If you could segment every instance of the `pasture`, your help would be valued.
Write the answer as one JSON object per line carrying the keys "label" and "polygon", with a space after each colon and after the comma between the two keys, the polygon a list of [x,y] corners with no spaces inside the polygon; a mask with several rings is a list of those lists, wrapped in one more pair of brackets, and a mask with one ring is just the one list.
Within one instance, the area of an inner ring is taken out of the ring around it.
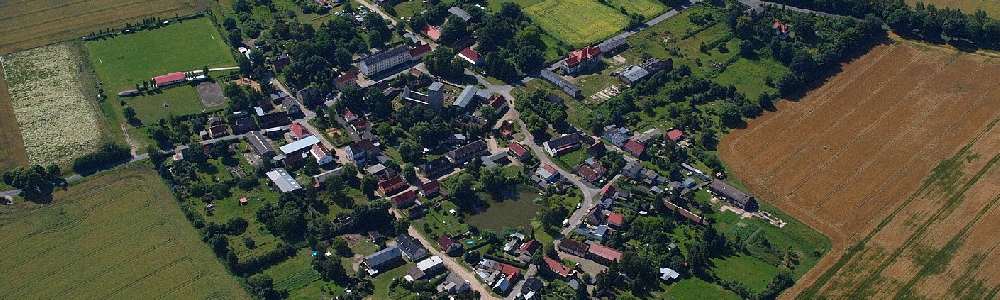
{"label": "pasture", "polygon": [[7,84],[2,75],[4,72],[2,64],[0,64],[0,172],[5,172],[18,166],[25,166],[29,164],[27,153],[24,148],[24,144],[17,121],[12,101],[8,93]]}
{"label": "pasture", "polygon": [[833,249],[791,289],[785,292],[785,298],[923,298],[940,299],[995,298],[1000,290],[1000,279],[993,275],[1000,264],[1000,254],[992,237],[997,227],[1000,177],[996,172],[996,162],[1000,160],[1000,127],[1000,102],[994,101],[1000,82],[985,79],[1000,76],[1000,66],[994,59],[947,48],[902,41],[880,46],[858,59],[843,66],[843,71],[797,102],[782,101],[777,105],[778,111],[750,121],[745,129],[735,130],[724,137],[719,147],[721,155],[752,192],[832,239]]}
{"label": "pasture", "polygon": [[12,0],[0,2],[0,37],[0,56],[20,51],[80,37],[103,29],[124,27],[126,22],[137,23],[144,18],[157,17],[166,18],[178,15],[182,16],[206,10],[209,6],[209,0],[96,0],[74,1],[40,0]]}
{"label": "pasture", "polygon": [[[17,123],[13,130],[20,129],[29,163],[41,165],[69,163],[73,159],[96,149],[107,130],[100,118],[93,83],[87,75],[88,69],[78,44],[69,42],[32,49],[7,56],[2,59],[9,93]],[[17,147],[16,141],[11,147]]]}
{"label": "pasture", "polygon": [[[134,34],[122,35],[104,40],[90,41],[85,44],[96,73],[104,84],[104,88],[116,113],[120,115],[122,107],[118,104],[119,98],[116,94],[120,91],[131,89],[153,77],[174,72],[201,70],[205,67],[230,67],[236,65],[229,48],[207,17],[173,23],[158,29],[138,32]],[[135,109],[138,118],[145,124],[150,124],[171,114],[178,116],[202,111],[204,108],[194,87],[185,85],[163,89],[162,93],[123,99],[127,104]]]}
{"label": "pasture", "polygon": [[5,254],[0,260],[0,274],[6,281],[0,286],[0,294],[13,299],[43,299],[66,298],[93,299],[145,299],[162,298],[185,299],[249,299],[241,286],[224,268],[182,213],[167,187],[148,164],[138,164],[105,173],[71,186],[68,191],[59,191],[54,194],[53,204],[45,205],[22,204],[0,207],[0,228],[4,233],[0,238],[0,248]]}
{"label": "pasture", "polygon": [[524,8],[525,13],[548,34],[576,48],[582,47],[611,37],[627,25],[629,19],[616,10],[592,0],[551,0],[541,2]]}
{"label": "pasture", "polygon": [[636,13],[641,14],[645,19],[650,19],[659,15],[669,9],[661,2],[657,0],[610,0],[611,6],[618,8],[624,8],[629,13]]}

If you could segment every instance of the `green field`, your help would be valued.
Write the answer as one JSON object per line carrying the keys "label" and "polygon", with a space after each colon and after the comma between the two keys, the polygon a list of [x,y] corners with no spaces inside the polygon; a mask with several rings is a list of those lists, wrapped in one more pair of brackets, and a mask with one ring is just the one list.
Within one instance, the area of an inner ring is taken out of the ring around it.
{"label": "green field", "polygon": [[43,206],[24,204],[0,207],[0,251],[6,254],[0,259],[0,275],[6,280],[0,287],[0,296],[11,299],[151,299],[155,298],[182,299],[212,298],[217,299],[249,299],[244,290],[225,269],[183,215],[167,187],[148,165],[140,164],[113,171],[72,186],[68,191],[55,193],[53,204]]}
{"label": "green field", "polygon": [[537,24],[550,35],[576,48],[582,47],[609,38],[627,25],[628,19],[616,10],[598,3],[592,0],[548,0],[527,7],[523,9],[533,20]]}
{"label": "green field", "polygon": [[671,284],[665,288],[664,295],[676,299],[717,299],[715,300],[732,299],[737,300],[741,298],[734,293],[726,290],[719,286],[702,280],[697,278],[688,278]]}
{"label": "green field", "polygon": [[667,10],[667,8],[662,2],[655,0],[610,0],[611,6],[619,8],[623,6],[628,13],[637,13],[643,15],[647,20],[661,14]]}
{"label": "green field", "polygon": [[[119,117],[122,109],[118,102],[117,92],[130,89],[153,77],[174,72],[200,70],[205,67],[231,67],[236,65],[230,50],[208,18],[199,18],[169,25],[162,28],[85,43],[93,65],[109,98],[104,105],[110,105]],[[166,117],[170,114],[181,115],[199,112],[204,109],[194,88],[189,86],[181,86],[164,89],[162,94],[148,95],[125,99],[125,102],[136,110],[137,116],[145,125]]]}
{"label": "green field", "polygon": [[779,272],[778,268],[768,264],[756,258],[744,255],[737,255],[720,259],[714,259],[712,260],[715,265],[713,269],[718,277],[723,280],[741,282],[754,293],[758,293],[763,292],[771,281]]}

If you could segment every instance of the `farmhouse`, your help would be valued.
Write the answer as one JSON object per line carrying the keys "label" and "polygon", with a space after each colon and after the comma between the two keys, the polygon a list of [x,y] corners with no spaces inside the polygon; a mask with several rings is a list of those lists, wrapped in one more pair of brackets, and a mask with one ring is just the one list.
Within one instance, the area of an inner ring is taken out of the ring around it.
{"label": "farmhouse", "polygon": [[564,92],[570,96],[574,98],[578,98],[582,97],[582,91],[580,88],[559,75],[555,73],[545,69],[540,71],[541,77],[547,81],[553,84],[559,88]]}
{"label": "farmhouse", "polygon": [[285,193],[297,190],[302,189],[301,185],[284,169],[280,168],[276,168],[266,173],[267,177],[277,186],[282,193]]}
{"label": "farmhouse", "polygon": [[715,179],[710,183],[709,188],[712,193],[724,199],[734,205],[749,212],[757,211],[759,208],[755,198],[721,180]]}
{"label": "farmhouse", "polygon": [[543,144],[544,149],[552,156],[556,157],[576,149],[580,146],[581,138],[578,133],[573,133],[571,134],[565,134],[545,142]]}
{"label": "farmhouse", "polygon": [[561,239],[558,244],[559,249],[568,253],[581,257],[586,257],[589,250],[590,245],[573,240],[569,239]]}
{"label": "farmhouse", "polygon": [[176,84],[181,83],[186,81],[186,76],[182,71],[173,73],[157,76],[153,78],[154,82],[157,87],[161,88]]}
{"label": "farmhouse", "polygon": [[581,72],[585,72],[600,64],[601,48],[591,46],[587,46],[579,50],[571,52],[568,58],[564,60],[561,66],[563,73],[570,75],[575,75]]}
{"label": "farmhouse", "polygon": [[384,270],[388,270],[404,263],[401,256],[401,250],[397,247],[389,247],[365,257],[363,260],[364,265],[367,266],[369,274],[374,276]]}

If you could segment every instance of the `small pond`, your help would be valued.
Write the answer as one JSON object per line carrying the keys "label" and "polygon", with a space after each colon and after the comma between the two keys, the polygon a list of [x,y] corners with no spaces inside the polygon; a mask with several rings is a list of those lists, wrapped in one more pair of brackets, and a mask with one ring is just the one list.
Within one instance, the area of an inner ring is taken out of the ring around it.
{"label": "small pond", "polygon": [[474,226],[482,230],[489,229],[499,233],[504,227],[521,228],[527,229],[530,225],[531,219],[534,218],[541,207],[533,201],[538,197],[539,190],[534,187],[526,185],[519,185],[516,191],[505,192],[504,197],[498,201],[489,196],[483,196],[490,207],[482,212],[472,215],[466,215],[465,220],[467,224]]}

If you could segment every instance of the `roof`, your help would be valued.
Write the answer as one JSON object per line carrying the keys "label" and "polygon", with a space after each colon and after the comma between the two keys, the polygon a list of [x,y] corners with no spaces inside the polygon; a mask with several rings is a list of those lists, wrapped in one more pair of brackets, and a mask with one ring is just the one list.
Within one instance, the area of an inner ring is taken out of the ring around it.
{"label": "roof", "polygon": [[506,276],[508,280],[512,280],[513,281],[520,277],[520,269],[509,264],[503,263],[501,265],[501,273],[505,275]]}
{"label": "roof", "polygon": [[402,55],[408,52],[408,47],[404,45],[399,47],[384,51],[361,60],[361,63],[368,65],[373,65],[377,63],[398,55]]}
{"label": "roof", "polygon": [[448,249],[456,242],[448,235],[443,235],[439,237],[438,242],[439,245],[443,250],[448,251]]}
{"label": "roof", "polygon": [[589,181],[595,181],[597,180],[599,176],[590,166],[586,165],[581,165],[576,168],[577,172],[582,176]]}
{"label": "roof", "polygon": [[319,158],[325,157],[331,155],[331,152],[319,144],[314,144],[311,149],[310,151],[313,156]]}
{"label": "roof", "polygon": [[533,239],[521,245],[519,252],[531,254],[532,254],[542,245],[538,241]]}
{"label": "roof", "polygon": [[672,129],[667,132],[667,137],[671,140],[676,141],[680,139],[683,136],[684,132],[678,129]]}
{"label": "roof", "polygon": [[775,22],[773,25],[773,29],[778,30],[780,30],[780,33],[784,34],[788,32],[788,29],[786,24],[779,22]]}
{"label": "roof", "polygon": [[409,53],[412,58],[418,58],[432,51],[432,48],[427,44],[416,44],[418,45],[414,45],[409,49]]}
{"label": "roof", "polygon": [[289,127],[289,130],[294,134],[296,138],[300,138],[308,134],[308,133],[302,125],[297,122],[293,122]]}
{"label": "roof", "polygon": [[622,71],[621,76],[625,78],[629,81],[633,83],[642,79],[649,75],[649,71],[643,68],[638,66],[633,65],[628,67]]}
{"label": "roof", "polygon": [[524,292],[537,292],[541,290],[544,286],[544,283],[540,280],[536,278],[532,277],[533,278],[527,278],[523,283],[521,291]]}
{"label": "roof", "polygon": [[619,226],[623,225],[623,216],[620,214],[613,212],[608,214],[607,219],[608,223],[614,225]]}
{"label": "roof", "polygon": [[601,54],[601,48],[591,46],[587,46],[579,50],[571,52],[568,59],[566,60],[566,64],[571,67],[575,66],[581,62],[598,56]]}
{"label": "roof", "polygon": [[363,152],[375,149],[377,148],[374,144],[374,143],[368,140],[361,140],[352,143],[348,146],[351,150],[352,152],[356,153]]}
{"label": "roof", "polygon": [[523,157],[527,152],[527,148],[526,150],[523,146],[516,142],[514,142],[509,145],[509,150],[513,153],[518,157]]}
{"label": "roof", "polygon": [[664,134],[657,128],[652,128],[643,132],[637,136],[635,138],[636,141],[645,144],[651,139],[655,137]]}
{"label": "roof", "polygon": [[617,250],[603,245],[599,243],[592,243],[589,248],[589,253],[602,258],[606,259],[610,261],[617,261],[621,259],[622,253]]}
{"label": "roof", "polygon": [[294,177],[291,176],[286,170],[281,168],[269,170],[266,174],[271,181],[274,182],[281,192],[288,192],[301,189],[301,185],[295,181]]}
{"label": "roof", "polygon": [[457,149],[451,151],[445,154],[447,158],[457,162],[466,160],[477,154],[487,150],[487,145],[485,141],[481,140],[476,140]]}
{"label": "roof", "polygon": [[374,268],[386,263],[394,260],[401,257],[401,250],[397,247],[388,247],[372,254],[366,257],[365,256],[365,260],[370,267]]}
{"label": "roof", "polygon": [[660,268],[659,271],[661,273],[661,277],[660,277],[662,280],[675,279],[679,278],[680,274],[674,270],[673,270],[669,268]]}
{"label": "roof", "polygon": [[602,190],[601,195],[604,197],[610,197],[614,195],[616,191],[616,189],[610,184],[603,189]]}
{"label": "roof", "polygon": [[442,89],[444,85],[443,83],[439,81],[435,81],[429,85],[428,90],[433,91],[441,90]]}
{"label": "roof", "polygon": [[386,180],[382,180],[378,182],[379,189],[385,192],[396,190],[405,184],[403,181],[401,176],[397,175]]}
{"label": "roof", "polygon": [[507,102],[506,98],[499,94],[490,99],[490,100],[488,104],[493,108],[498,111],[503,108],[503,107]]}
{"label": "roof", "polygon": [[397,245],[401,250],[405,254],[412,260],[417,260],[422,258],[426,256],[427,254],[426,250],[422,244],[418,240],[411,236],[407,234],[402,234],[396,238]]}
{"label": "roof", "polygon": [[628,140],[623,147],[629,151],[633,154],[637,155],[641,155],[644,151],[645,150],[645,146],[633,140]]}
{"label": "roof", "polygon": [[626,44],[627,40],[621,36],[617,36],[610,39],[604,41],[596,46],[603,52],[609,52],[621,46]]}
{"label": "roof", "polygon": [[356,73],[352,71],[349,71],[339,76],[335,79],[336,84],[339,85],[343,85],[354,81],[358,78]]}
{"label": "roof", "polygon": [[435,267],[443,264],[443,259],[440,257],[435,255],[427,258],[417,263],[416,267],[422,271],[425,271]]}
{"label": "roof", "polygon": [[274,151],[273,147],[260,132],[254,131],[249,134],[245,136],[252,148],[253,147],[255,152],[259,154],[268,153],[268,152],[273,153]]}
{"label": "roof", "polygon": [[468,22],[471,18],[471,15],[467,12],[458,7],[454,6],[453,6],[448,9],[448,12],[457,16],[461,17],[464,21]]}
{"label": "roof", "polygon": [[433,40],[436,41],[440,38],[441,34],[438,28],[434,26],[428,24],[424,26],[423,31],[425,34]]}
{"label": "roof", "polygon": [[470,85],[466,85],[463,90],[460,94],[456,99],[453,104],[462,108],[465,108],[473,99],[475,95],[478,91],[477,87]]}
{"label": "roof", "polygon": [[552,139],[547,142],[549,147],[553,149],[560,149],[565,147],[574,145],[580,142],[581,140],[580,136],[574,132],[570,134],[565,134],[558,137]]}
{"label": "roof", "polygon": [[185,79],[185,74],[182,72],[174,72],[176,73],[171,73],[154,77],[153,79],[156,85],[166,84],[183,80]]}
{"label": "roof", "polygon": [[317,144],[321,141],[316,137],[311,135],[309,136],[294,142],[285,145],[280,147],[281,152],[285,154],[293,153],[310,147],[315,144]]}
{"label": "roof", "polygon": [[675,204],[671,202],[665,200],[664,203],[667,208],[673,211],[678,211],[683,216],[697,223],[708,225],[708,222],[704,218],[693,213],[682,207],[679,207]]}
{"label": "roof", "polygon": [[[558,275],[562,277],[569,277],[573,270],[566,266],[561,262],[546,256],[543,259],[546,266],[550,270]],[[524,284],[527,285],[527,282]]]}
{"label": "roof", "polygon": [[398,206],[404,206],[408,203],[413,201],[417,199],[417,197],[416,193],[412,190],[407,190],[407,191],[392,198],[392,201]]}
{"label": "roof", "polygon": [[732,199],[734,201],[746,204],[752,201],[753,197],[734,187],[723,181],[715,179],[710,183],[710,188],[716,192],[721,193],[725,196]]}
{"label": "roof", "polygon": [[437,180],[432,180],[430,181],[422,184],[420,188],[424,193],[439,190],[441,186],[439,181]]}
{"label": "roof", "polygon": [[581,253],[585,253],[589,250],[590,245],[573,240],[569,239],[563,239],[559,241],[559,248],[568,250],[574,252]]}
{"label": "roof", "polygon": [[466,47],[460,51],[458,55],[468,61],[472,64],[477,64],[480,60],[480,55],[470,47]]}

